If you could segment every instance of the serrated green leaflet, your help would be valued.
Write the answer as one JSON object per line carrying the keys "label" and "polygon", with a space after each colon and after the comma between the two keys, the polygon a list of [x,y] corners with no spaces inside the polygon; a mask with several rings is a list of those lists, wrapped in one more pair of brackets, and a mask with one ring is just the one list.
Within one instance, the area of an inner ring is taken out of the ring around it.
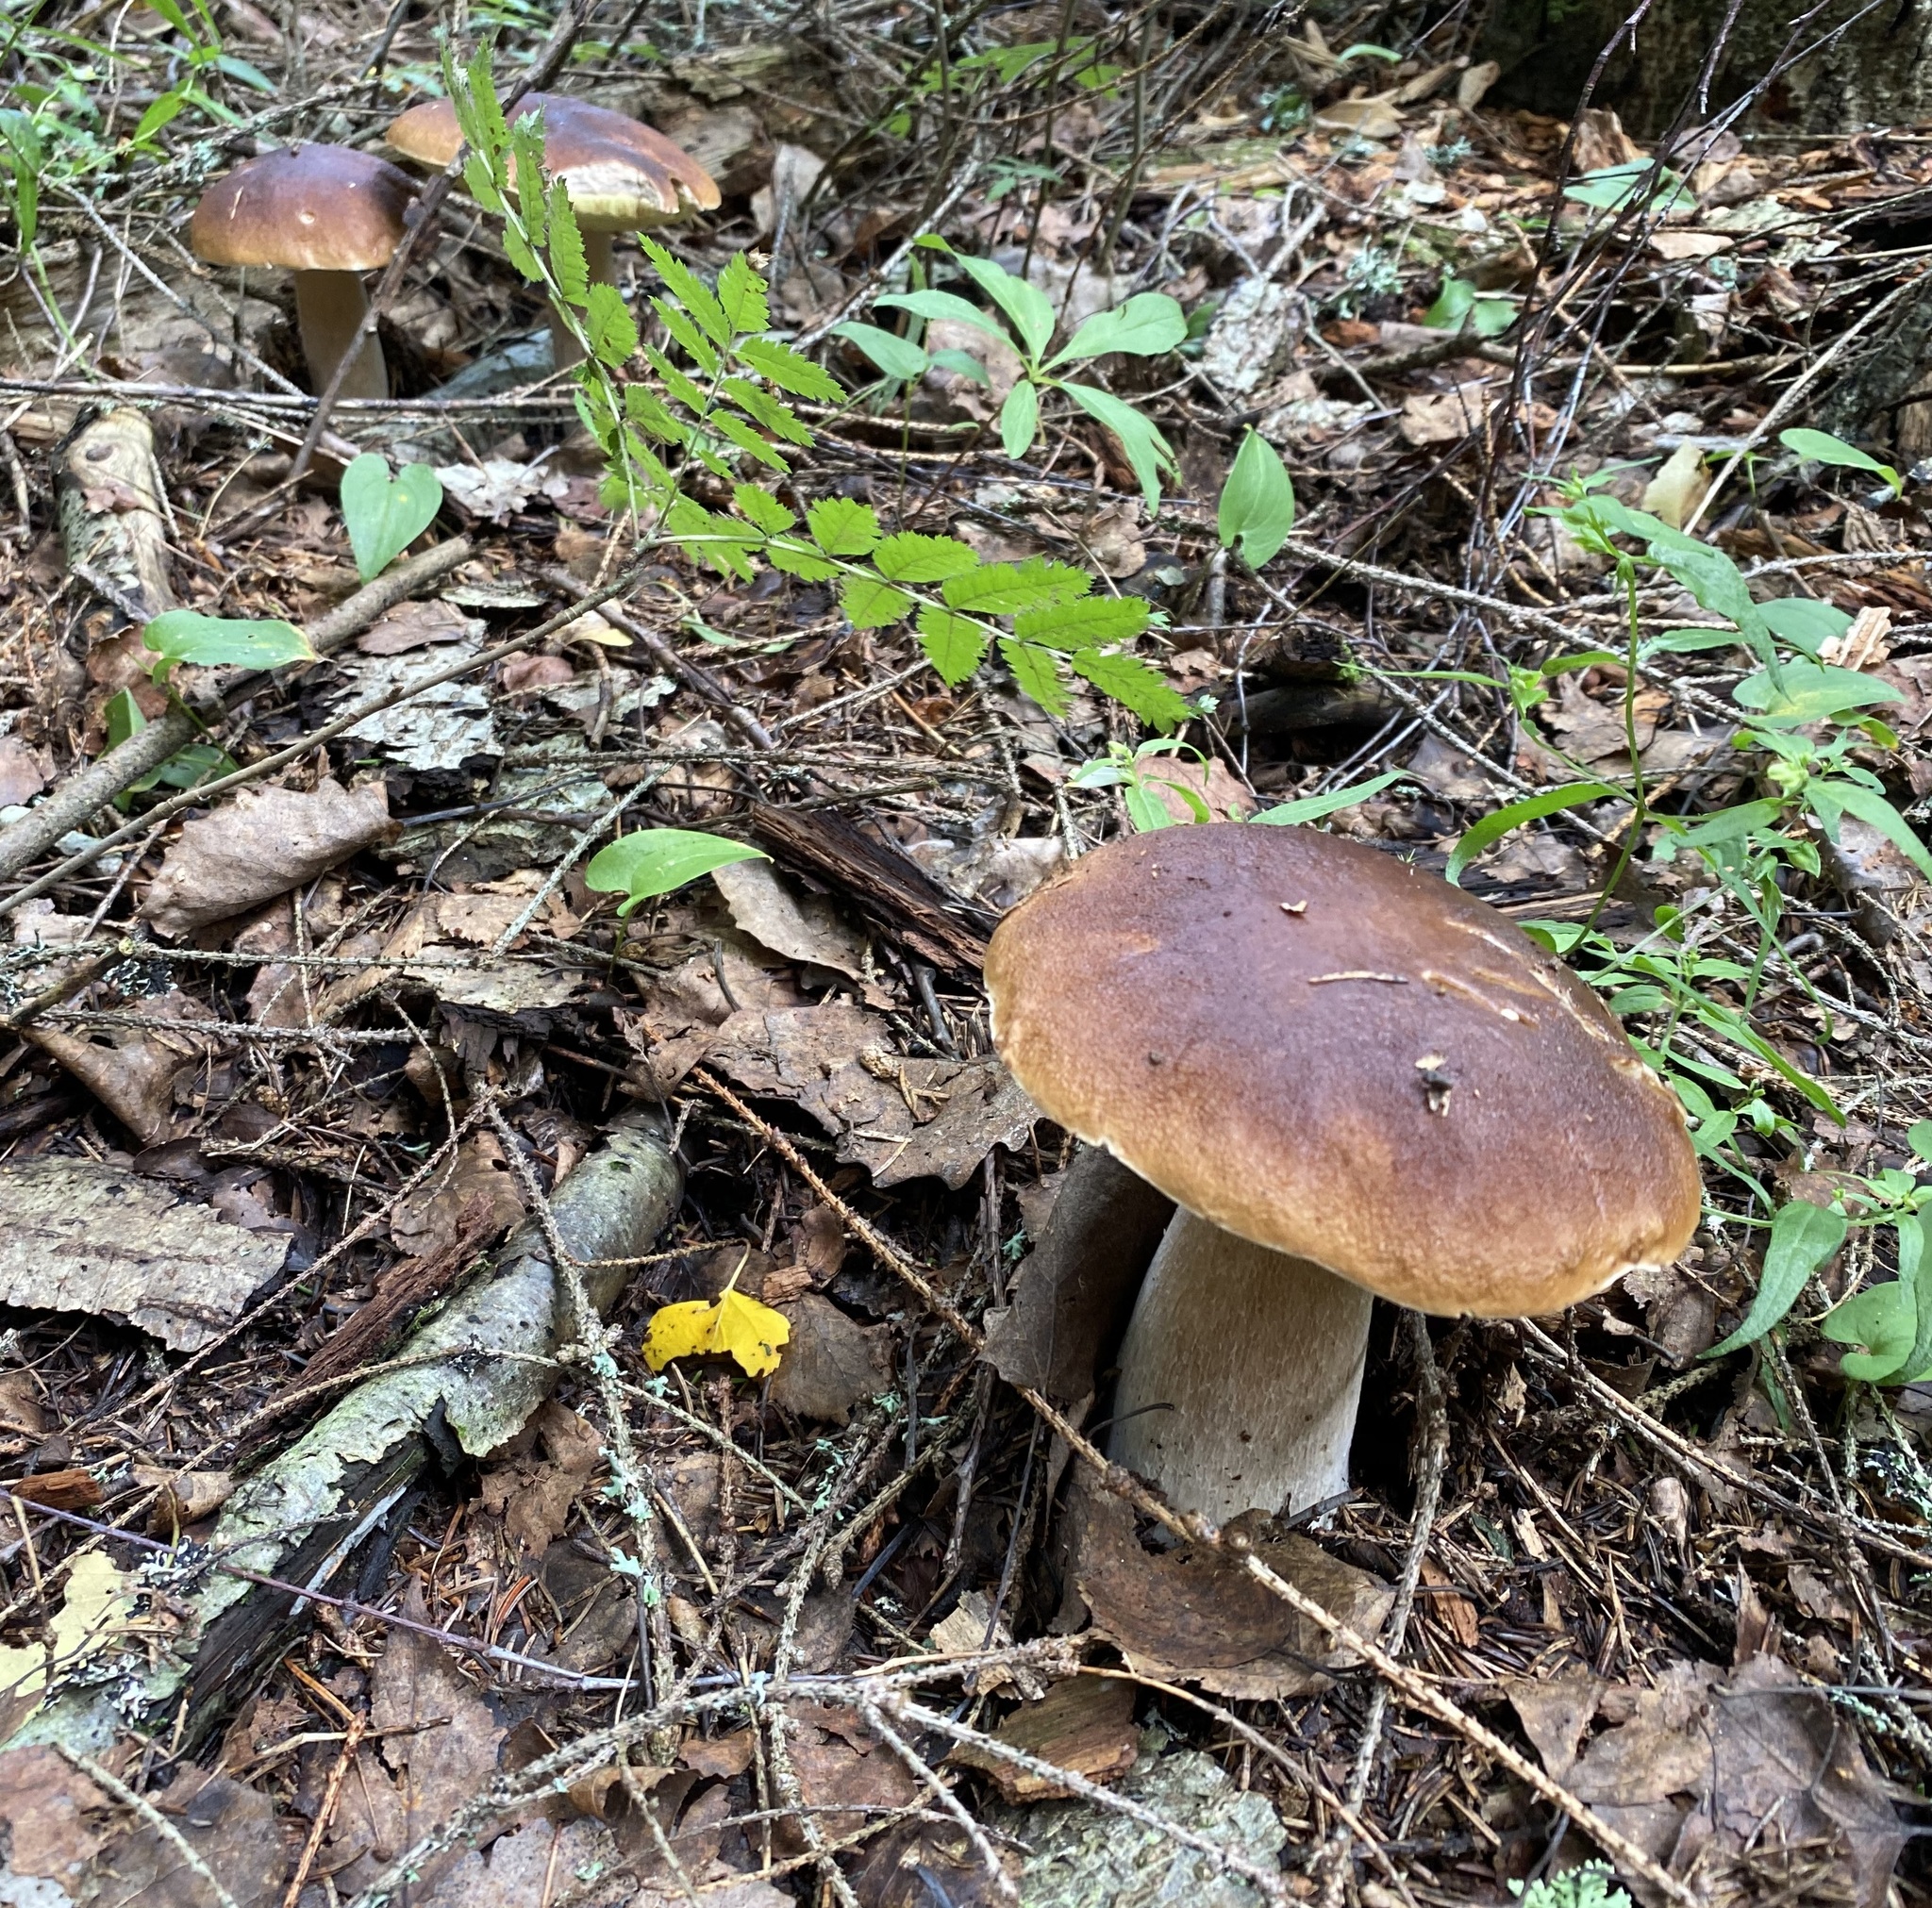
{"label": "serrated green leaflet", "polygon": [[616,287],[600,282],[589,286],[583,324],[592,351],[601,363],[619,370],[638,352],[639,340],[635,324]]}
{"label": "serrated green leaflet", "polygon": [[1085,650],[1074,652],[1069,659],[1074,670],[1108,696],[1119,702],[1153,726],[1170,731],[1188,722],[1195,713],[1167,680],[1146,663],[1133,656]]}
{"label": "serrated green leaflet", "polygon": [[956,539],[904,530],[884,539],[873,556],[880,574],[894,581],[917,585],[943,582],[979,568],[979,559],[971,548]]}
{"label": "serrated green leaflet", "polygon": [[617,911],[622,919],[642,902],[670,892],[721,867],[767,856],[749,845],[702,832],[674,829],[648,829],[630,834],[608,845],[591,859],[585,871],[585,884],[594,891],[626,893]]}
{"label": "serrated green leaflet", "polygon": [[1063,717],[1071,707],[1070,694],[1058,675],[1053,653],[1008,638],[1000,638],[998,647],[1022,691],[1050,714]]}
{"label": "serrated green leaflet", "polygon": [[813,402],[835,403],[841,401],[845,393],[822,368],[787,346],[762,338],[741,340],[734,350],[739,359],[755,373],[791,394]]}
{"label": "serrated green leaflet", "polygon": [[762,332],[770,323],[765,286],[742,253],[734,254],[719,276],[717,300],[726,321],[735,333]]}
{"label": "serrated green leaflet", "polygon": [[1024,641],[1040,643],[1060,650],[1083,649],[1133,639],[1147,627],[1151,615],[1146,602],[1137,597],[1088,597],[1018,612],[1015,621],[1015,635]]}
{"label": "serrated green leaflet", "polygon": [[673,301],[662,297],[653,297],[652,304],[670,334],[707,376],[715,376],[721,365],[717,350]]}
{"label": "serrated green leaflet", "polygon": [[815,440],[813,434],[788,406],[741,377],[730,376],[722,380],[719,388],[721,395],[740,407],[756,423],[787,441],[804,448],[812,445]]}
{"label": "serrated green leaflet", "polygon": [[564,180],[553,180],[549,196],[549,246],[552,268],[564,299],[580,307],[586,302],[589,286],[588,269],[582,239]]}
{"label": "serrated green leaflet", "polygon": [[913,601],[907,593],[884,580],[861,572],[845,574],[840,582],[841,606],[855,629],[867,630],[890,627],[903,621],[912,610]]}
{"label": "serrated green leaflet", "polygon": [[877,515],[870,506],[851,499],[826,498],[813,504],[808,511],[808,523],[820,547],[834,556],[861,557],[874,551],[882,539]]}
{"label": "serrated green leaflet", "polygon": [[796,521],[792,513],[757,484],[741,483],[734,486],[734,501],[741,515],[769,535],[781,535],[792,529]]}
{"label": "serrated green leaflet", "polygon": [[304,634],[286,621],[223,619],[177,608],[151,620],[142,627],[142,644],[159,658],[153,666],[153,676],[161,681],[177,663],[204,667],[242,667],[265,671],[298,661],[314,660],[314,653]]}
{"label": "serrated green leaflet", "polygon": [[984,564],[948,579],[941,588],[946,602],[954,607],[981,615],[1008,615],[1069,602],[1088,594],[1093,580],[1084,572],[1037,556],[1020,563]]}
{"label": "serrated green leaflet", "polygon": [[392,479],[385,457],[374,452],[359,455],[344,469],[338,496],[358,572],[365,583],[377,577],[433,521],[443,501],[442,485],[426,464],[403,464]]}
{"label": "serrated green leaflet", "polygon": [[922,648],[938,673],[952,687],[971,677],[984,657],[988,644],[987,631],[974,620],[929,604],[920,609],[916,622]]}
{"label": "serrated green leaflet", "polygon": [[758,461],[781,474],[791,467],[785,456],[747,423],[730,412],[714,410],[708,420],[710,426]]}
{"label": "serrated green leaflet", "polygon": [[656,241],[644,237],[640,240],[641,249],[683,311],[687,312],[711,341],[720,346],[728,344],[734,331],[717,296],[697,278],[696,274]]}
{"label": "serrated green leaflet", "polygon": [[840,574],[840,566],[824,556],[814,547],[796,537],[776,538],[767,544],[763,553],[769,561],[780,571],[808,581],[828,580]]}

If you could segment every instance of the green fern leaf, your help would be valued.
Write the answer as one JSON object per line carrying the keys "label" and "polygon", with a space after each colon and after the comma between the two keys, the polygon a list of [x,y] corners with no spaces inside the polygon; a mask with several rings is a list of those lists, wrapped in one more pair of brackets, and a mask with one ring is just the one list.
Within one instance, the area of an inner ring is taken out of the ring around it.
{"label": "green fern leaf", "polygon": [[983,661],[989,640],[985,629],[972,619],[932,605],[920,609],[916,622],[921,645],[928,660],[950,688],[968,679]]}
{"label": "green fern leaf", "polygon": [[815,441],[814,434],[789,406],[743,378],[729,376],[721,381],[720,392],[765,429],[788,441],[808,449]]}
{"label": "green fern leaf", "polygon": [[882,575],[894,581],[916,584],[941,583],[979,568],[979,558],[971,548],[954,538],[901,531],[881,542],[874,557]]}
{"label": "green fern leaf", "polygon": [[1070,566],[1036,557],[1018,564],[989,564],[948,580],[941,591],[952,606],[983,615],[1004,615],[1043,608],[1082,597],[1091,589],[1092,577]]}
{"label": "green fern leaf", "polygon": [[634,383],[625,387],[625,407],[627,420],[651,438],[660,442],[683,444],[689,440],[690,427],[673,414],[658,396],[644,385]]}
{"label": "green fern leaf", "polygon": [[640,241],[645,255],[665,284],[673,299],[719,347],[729,343],[733,329],[717,297],[695,274],[658,242],[644,237]]}
{"label": "green fern leaf", "polygon": [[870,506],[850,499],[832,497],[814,502],[808,513],[808,523],[820,547],[834,556],[863,557],[878,547],[881,535],[877,515]]}
{"label": "green fern leaf", "polygon": [[1063,650],[1077,650],[1131,639],[1145,630],[1151,614],[1145,601],[1136,597],[1089,597],[1019,613],[1015,622],[1015,634],[1022,639]]}
{"label": "green fern leaf", "polygon": [[513,266],[527,282],[541,284],[545,275],[541,266],[526,242],[515,220],[507,219],[502,233],[505,253]]}
{"label": "green fern leaf", "polygon": [[662,519],[666,535],[698,563],[741,581],[750,581],[754,573],[748,552],[758,540],[747,535],[744,526],[708,512],[692,499],[679,495],[674,501]]}
{"label": "green fern leaf", "polygon": [[552,181],[549,198],[549,247],[553,271],[564,298],[574,305],[581,307],[587,302],[589,281],[588,269],[580,230],[563,180]]}
{"label": "green fern leaf", "polygon": [[541,247],[546,243],[547,226],[544,177],[542,164],[543,147],[540,115],[522,116],[510,131],[511,170],[525,238],[532,247]]}
{"label": "green fern leaf", "polygon": [[492,175],[488,160],[480,152],[473,151],[466,159],[463,174],[466,189],[483,209],[493,214],[502,214],[506,209],[505,203]]}
{"label": "green fern leaf", "polygon": [[717,350],[703,335],[688,316],[669,299],[655,296],[651,303],[669,332],[707,377],[715,377],[721,366]]}
{"label": "green fern leaf", "polygon": [[734,485],[734,502],[741,514],[769,536],[780,536],[793,529],[797,521],[792,513],[759,486],[748,482]]}
{"label": "green fern leaf", "polygon": [[1112,700],[1120,703],[1149,724],[1167,731],[1176,728],[1191,719],[1194,712],[1169,682],[1145,662],[1134,657],[1091,650],[1075,651],[1069,659],[1074,670]]}
{"label": "green fern leaf", "polygon": [[774,538],[762,552],[774,568],[807,581],[823,581],[831,579],[840,573],[840,567],[798,537]]}
{"label": "green fern leaf", "polygon": [[601,283],[589,285],[584,323],[588,342],[600,362],[614,369],[621,368],[639,349],[637,327],[616,287]]}
{"label": "green fern leaf", "polygon": [[791,394],[813,402],[838,403],[845,393],[822,368],[788,346],[764,339],[745,339],[733,347],[736,358],[766,380]]}
{"label": "green fern leaf", "polygon": [[912,611],[912,598],[882,579],[864,572],[849,572],[842,577],[840,588],[841,605],[848,621],[857,631],[888,628],[903,621]]}
{"label": "green fern leaf", "polygon": [[711,427],[741,449],[777,473],[789,473],[790,465],[783,454],[744,422],[729,412],[716,411],[708,421]]}
{"label": "green fern leaf", "polygon": [[1069,695],[1058,673],[1052,652],[1002,637],[997,645],[1022,691],[1051,715],[1064,718],[1071,705]]}
{"label": "green fern leaf", "polygon": [[718,283],[718,300],[724,315],[736,333],[762,332],[770,323],[765,282],[753,268],[744,255],[741,253],[733,256],[721,274]]}

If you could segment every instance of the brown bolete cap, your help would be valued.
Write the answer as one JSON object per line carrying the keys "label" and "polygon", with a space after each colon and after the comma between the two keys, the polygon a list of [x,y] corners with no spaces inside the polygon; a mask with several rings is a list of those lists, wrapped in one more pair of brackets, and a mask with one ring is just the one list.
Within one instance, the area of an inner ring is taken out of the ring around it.
{"label": "brown bolete cap", "polygon": [[1108,1151],[1180,1204],[1238,1236],[1311,1260],[1387,1298],[1429,1313],[1505,1317],[1552,1313],[1603,1288],[1629,1269],[1673,1261],[1688,1244],[1700,1214],[1700,1178],[1681,1110],[1592,992],[1526,935],[1461,890],[1378,851],[1306,828],[1224,823],[1183,825],[1118,840],[1088,855],[1008,914],[993,936],[985,968],[997,1048],[1019,1082],[1053,1120]]}
{"label": "brown bolete cap", "polygon": [[367,272],[387,264],[407,230],[406,215],[418,191],[416,181],[399,168],[376,157],[345,146],[308,145],[282,149],[247,161],[208,188],[189,224],[189,241],[195,255],[211,263],[235,266],[276,266],[300,271]]}
{"label": "brown bolete cap", "polygon": [[[544,122],[546,169],[565,181],[574,210],[586,229],[632,230],[678,219],[691,211],[715,209],[721,202],[719,189],[704,167],[661,134],[629,116],[565,95],[532,91],[510,109],[517,118],[541,109]],[[387,136],[392,147],[422,163],[445,167],[462,144],[462,136],[452,102],[445,99],[425,102],[405,111],[390,127]]]}

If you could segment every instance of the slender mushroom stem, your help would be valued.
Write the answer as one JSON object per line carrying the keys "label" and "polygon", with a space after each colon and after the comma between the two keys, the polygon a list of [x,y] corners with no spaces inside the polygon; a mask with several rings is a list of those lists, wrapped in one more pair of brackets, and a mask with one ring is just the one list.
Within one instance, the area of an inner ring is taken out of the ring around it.
{"label": "slender mushroom stem", "polygon": [[[591,227],[581,231],[589,283],[616,285],[612,232]],[[554,304],[549,311],[549,325],[553,347],[553,363],[558,370],[569,369],[582,360],[585,355],[575,335]]]}
{"label": "slender mushroom stem", "polygon": [[355,272],[310,270],[293,273],[298,325],[310,377],[318,391],[325,390],[341,358],[359,346],[359,353],[339,393],[340,398],[386,400],[390,396],[386,364],[378,342],[373,335],[363,340],[360,329],[369,308],[363,275]]}
{"label": "slender mushroom stem", "polygon": [[1108,1455],[1160,1486],[1173,1504],[1222,1522],[1249,1508],[1290,1513],[1344,1491],[1374,1299],[1368,1291],[1309,1261],[1250,1243],[1180,1209],[1169,1226],[1141,1289],[1122,1352]]}

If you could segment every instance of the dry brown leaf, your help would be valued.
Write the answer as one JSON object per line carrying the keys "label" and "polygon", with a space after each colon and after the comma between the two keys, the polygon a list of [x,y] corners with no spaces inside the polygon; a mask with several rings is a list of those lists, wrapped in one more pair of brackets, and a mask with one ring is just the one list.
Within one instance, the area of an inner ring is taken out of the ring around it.
{"label": "dry brown leaf", "polygon": [[854,1404],[891,1387],[893,1368],[891,1326],[861,1327],[829,1300],[808,1291],[779,1306],[791,1325],[791,1336],[771,1382],[771,1402],[797,1417],[844,1425]]}
{"label": "dry brown leaf", "polygon": [[122,1318],[178,1351],[196,1350],[233,1320],[254,1290],[280,1269],[289,1250],[289,1236],[256,1234],[225,1223],[200,1201],[181,1198],[178,1186],[84,1158],[47,1157],[0,1164],[0,1303]]}
{"label": "dry brown leaf", "polygon": [[[175,1028],[145,1028],[120,1024],[81,1034],[63,1032],[37,1024],[25,1030],[25,1038],[48,1054],[147,1147],[161,1144],[174,1136],[175,1083],[186,1066],[208,1054],[208,1044]],[[207,1008],[175,989],[162,994],[139,997],[127,1003],[125,1011],[142,1019],[203,1020],[211,1018]]]}
{"label": "dry brown leaf", "polygon": [[[8,1841],[6,1865],[13,1876],[49,1883],[59,1895],[47,1897],[51,1908],[80,1897],[86,1869],[121,1815],[106,1793],[52,1750],[39,1746],[0,1750],[0,1794]],[[24,1904],[40,1898],[24,1889],[14,1898]]]}
{"label": "dry brown leaf", "polygon": [[[275,1803],[268,1794],[190,1765],[152,1800],[177,1834],[212,1872],[238,1908],[268,1908],[279,1899],[289,1865],[288,1850],[276,1823]],[[208,1883],[186,1862],[175,1838],[143,1822],[105,1844],[92,1860],[93,1884],[76,1891],[77,1897],[100,1904],[139,1902],[142,1908],[208,1908]]]}
{"label": "dry brown leaf", "polygon": [[36,1437],[42,1435],[48,1428],[48,1419],[34,1375],[29,1369],[14,1369],[0,1373],[0,1428]]}
{"label": "dry brown leaf", "polygon": [[404,602],[394,606],[358,639],[357,647],[362,654],[379,655],[394,655],[425,645],[476,639],[486,634],[487,624],[483,619],[466,616],[459,608],[440,600]]}
{"label": "dry brown leaf", "polygon": [[1452,390],[1412,394],[1404,401],[1398,426],[1399,435],[1411,446],[1425,447],[1455,442],[1482,427],[1490,409],[1490,395],[1479,382]]}
{"label": "dry brown leaf", "polygon": [[751,1730],[741,1729],[715,1738],[688,1737],[679,1750],[680,1762],[701,1775],[724,1780],[731,1780],[750,1767],[756,1747],[756,1740]]}
{"label": "dry brown leaf", "polygon": [[207,1469],[172,1470],[137,1462],[131,1468],[135,1483],[142,1488],[157,1491],[157,1500],[149,1514],[149,1530],[163,1537],[212,1515],[234,1492],[235,1479],[229,1470]]}
{"label": "dry brown leaf", "polygon": [[399,831],[389,816],[385,784],[377,777],[349,791],[328,779],[308,793],[281,788],[245,788],[212,815],[186,823],[148,892],[141,912],[158,932],[175,937],[246,911],[312,879],[339,862],[391,838]]}
{"label": "dry brown leaf", "polygon": [[47,766],[40,755],[19,735],[9,734],[0,737],[0,807],[23,805],[28,802],[45,787],[49,779]]}
{"label": "dry brown leaf", "polygon": [[[1134,1721],[1134,1684],[1123,1680],[1080,1675],[1057,1684],[1042,1700],[1013,1711],[992,1734],[1002,1744],[1102,1784],[1126,1773],[1137,1761],[1138,1731]],[[1066,1787],[998,1758],[993,1753],[967,1743],[955,1750],[949,1760],[987,1772],[1009,1804],[1053,1800],[1071,1793]]]}
{"label": "dry brown leaf", "polygon": [[564,1534],[571,1508],[603,1460],[601,1442],[595,1428],[567,1407],[551,1399],[541,1403],[527,1428],[542,1454],[493,1467],[483,1473],[479,1497],[485,1511],[504,1517],[506,1533],[525,1556],[538,1556]]}
{"label": "dry brown leaf", "polygon": [[751,859],[715,870],[712,877],[741,932],[785,958],[833,971],[857,981],[862,977],[866,952],[863,939],[841,921],[827,898],[797,890],[776,874],[768,861]]}
{"label": "dry brown leaf", "polygon": [[[805,1805],[814,1811],[817,1827],[827,1841],[851,1833],[871,1818],[858,1809],[903,1808],[913,1801],[920,1790],[903,1763],[874,1737],[857,1712],[829,1705],[799,1703],[791,1706],[790,1750]],[[793,1850],[805,1847],[794,1824],[785,1821],[774,1838]]]}
{"label": "dry brown leaf", "polygon": [[463,1230],[465,1215],[474,1204],[487,1216],[487,1223],[472,1219],[469,1226],[484,1238],[494,1238],[523,1219],[525,1207],[516,1178],[494,1134],[477,1132],[462,1141],[454,1159],[394,1206],[390,1218],[390,1236],[397,1250],[417,1257],[427,1257]]}
{"label": "dry brown leaf", "polygon": [[1503,1686],[1525,1732],[1537,1750],[1547,1773],[1560,1782],[1574,1763],[1583,1735],[1596,1713],[1606,1684],[1584,1665],[1570,1661],[1553,1676],[1541,1679],[1510,1679]]}
{"label": "dry brown leaf", "polygon": [[[1113,1640],[1141,1670],[1171,1680],[1195,1682],[1217,1693],[1246,1701],[1274,1701],[1322,1692],[1331,1684],[1324,1670],[1351,1666],[1355,1659],[1336,1650],[1321,1628],[1306,1620],[1248,1574],[1239,1559],[1217,1548],[1184,1545],[1163,1553],[1148,1552],[1138,1540],[1132,1509],[1089,1484],[1084,1469],[1074,1485],[1079,1517],[1074,1574],[1099,1633]],[[1280,1543],[1257,1542],[1255,1554],[1360,1634],[1376,1634],[1394,1595],[1378,1578],[1337,1561],[1308,1539],[1292,1535]]]}

